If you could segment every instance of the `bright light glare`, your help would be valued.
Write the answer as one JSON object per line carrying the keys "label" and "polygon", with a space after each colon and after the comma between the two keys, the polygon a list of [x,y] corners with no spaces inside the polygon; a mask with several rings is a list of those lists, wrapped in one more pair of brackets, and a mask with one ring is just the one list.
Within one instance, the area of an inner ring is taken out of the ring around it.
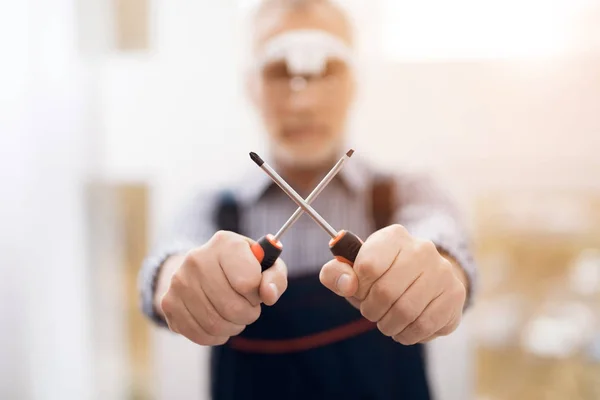
{"label": "bright light glare", "polygon": [[457,0],[453,1],[435,0],[383,0],[382,18],[383,51],[386,58],[396,61],[436,59],[533,58],[559,55],[569,51],[576,17],[580,16],[590,2],[589,0]]}

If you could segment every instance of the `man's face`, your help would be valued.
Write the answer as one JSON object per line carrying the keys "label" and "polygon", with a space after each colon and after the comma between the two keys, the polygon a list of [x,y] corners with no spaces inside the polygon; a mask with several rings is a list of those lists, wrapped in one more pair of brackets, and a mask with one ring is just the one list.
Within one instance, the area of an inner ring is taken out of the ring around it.
{"label": "man's face", "polygon": [[[335,57],[328,58],[321,74],[297,74],[292,72],[284,59],[269,62],[252,73],[250,85],[253,100],[259,111],[269,136],[271,149],[277,161],[289,167],[302,168],[315,168],[331,161],[341,149],[347,115],[354,94],[354,77],[349,65]],[[332,6],[325,3],[317,3],[302,9],[287,9],[281,6],[266,10],[260,15],[257,25],[255,52],[259,54],[270,40],[282,34],[302,29],[315,29],[330,33],[350,47],[350,33],[348,24],[343,15]]]}

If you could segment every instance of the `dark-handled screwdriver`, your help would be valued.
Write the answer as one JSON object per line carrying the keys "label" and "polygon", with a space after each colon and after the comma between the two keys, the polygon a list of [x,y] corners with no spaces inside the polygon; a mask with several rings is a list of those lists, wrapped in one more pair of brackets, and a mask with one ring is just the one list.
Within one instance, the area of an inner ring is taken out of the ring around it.
{"label": "dark-handled screwdriver", "polygon": [[251,151],[250,156],[253,161],[270,176],[273,181],[306,213],[322,228],[330,235],[331,239],[329,243],[330,250],[337,260],[353,266],[359,251],[363,243],[361,239],[350,231],[343,230],[337,231],[316,211],[272,168],[266,163],[255,153]]}
{"label": "dark-handled screwdriver", "polygon": [[[283,235],[296,221],[300,217],[304,211],[300,206],[279,230],[275,235],[269,234],[262,237],[251,246],[252,252],[260,263],[263,271],[271,267],[275,262],[282,252],[283,246],[279,240]],[[351,149],[342,157],[307,197],[305,203],[310,204],[321,192],[337,174],[342,168],[344,163],[351,157],[354,151]]]}

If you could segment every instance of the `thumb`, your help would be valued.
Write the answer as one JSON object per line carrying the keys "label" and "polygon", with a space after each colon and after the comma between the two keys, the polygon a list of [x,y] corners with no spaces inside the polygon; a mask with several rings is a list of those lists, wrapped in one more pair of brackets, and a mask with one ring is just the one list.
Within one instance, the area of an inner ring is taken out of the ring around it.
{"label": "thumb", "polygon": [[275,264],[263,272],[259,290],[261,301],[266,305],[271,306],[275,304],[286,289],[288,284],[287,275],[287,267],[280,257],[275,263]]}
{"label": "thumb", "polygon": [[334,259],[325,264],[321,270],[319,277],[322,284],[329,289],[340,296],[345,297],[350,297],[354,295],[358,289],[358,278],[352,267],[347,264]]}

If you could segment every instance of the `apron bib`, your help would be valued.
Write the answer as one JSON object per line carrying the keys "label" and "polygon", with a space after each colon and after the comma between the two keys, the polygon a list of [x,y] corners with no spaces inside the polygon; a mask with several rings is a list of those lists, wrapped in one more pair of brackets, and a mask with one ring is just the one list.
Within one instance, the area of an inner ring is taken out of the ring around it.
{"label": "apron bib", "polygon": [[[231,338],[226,344],[211,348],[211,395],[214,400],[323,399],[353,399],[386,400],[391,399],[430,400],[422,345],[404,346],[377,331],[376,325],[363,318],[360,313],[344,299],[334,294],[321,284],[317,273],[289,279],[286,292],[273,307],[263,306],[260,318],[244,330],[239,336]],[[215,214],[217,228],[239,232],[239,210],[232,196],[226,195]],[[382,211],[386,206],[381,198],[381,187],[373,189],[374,209]],[[376,226],[383,227],[390,220],[374,214]]]}

